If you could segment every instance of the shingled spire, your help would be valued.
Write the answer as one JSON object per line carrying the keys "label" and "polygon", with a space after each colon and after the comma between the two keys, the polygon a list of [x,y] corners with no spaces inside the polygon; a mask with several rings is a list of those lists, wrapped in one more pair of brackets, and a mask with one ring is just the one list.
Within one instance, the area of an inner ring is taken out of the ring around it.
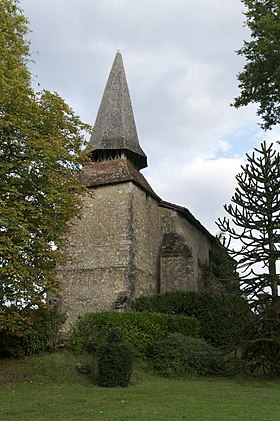
{"label": "shingled spire", "polygon": [[115,57],[112,67],[104,92],[97,116],[92,135],[85,151],[91,158],[92,162],[98,162],[124,158],[130,161],[134,166],[138,170],[147,166],[147,158],[139,143],[127,82],[123,63],[121,53],[118,51]]}

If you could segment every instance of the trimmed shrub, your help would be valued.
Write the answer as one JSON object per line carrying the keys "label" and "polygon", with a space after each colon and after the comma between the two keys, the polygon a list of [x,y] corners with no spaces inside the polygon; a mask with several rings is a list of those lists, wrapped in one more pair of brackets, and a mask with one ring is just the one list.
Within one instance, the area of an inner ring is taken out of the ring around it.
{"label": "trimmed shrub", "polygon": [[252,316],[247,302],[244,298],[234,294],[215,292],[199,292],[189,291],[183,292],[182,291],[159,294],[148,297],[141,297],[135,300],[132,304],[133,311],[146,311],[193,316],[199,320],[201,328],[201,337],[216,347],[232,345],[242,337]]}
{"label": "trimmed shrub", "polygon": [[[12,323],[10,328],[0,329],[0,358],[16,357],[33,354],[43,351],[54,345],[59,326],[65,321],[65,316],[53,308],[45,308],[31,309],[25,308],[21,310],[14,310],[12,307],[7,309],[7,313],[13,312],[12,318],[13,324],[16,319],[15,314],[18,314],[22,325],[18,326],[14,329]],[[8,314],[5,314],[6,320],[8,320]]]}
{"label": "trimmed shrub", "polygon": [[143,312],[102,312],[100,313],[88,313],[79,317],[74,325],[70,334],[69,346],[72,350],[80,352],[84,350],[91,352],[95,352],[99,344],[103,342],[111,328],[118,327],[123,331],[126,340],[130,342],[134,347],[136,356],[141,356],[145,355],[148,345],[154,341],[166,337],[169,333],[176,332],[191,336],[199,336],[199,323],[194,317],[190,317],[183,315],[179,316],[166,314]]}
{"label": "trimmed shrub", "polygon": [[118,328],[115,328],[110,330],[106,340],[98,349],[97,355],[98,365],[98,385],[104,387],[117,387],[115,386],[127,387],[132,373],[133,355],[133,347],[129,342],[125,342],[122,331]]}
{"label": "trimmed shrub", "polygon": [[224,370],[224,361],[222,355],[217,349],[206,343],[203,339],[187,337],[181,334],[172,334],[165,338],[150,345],[148,349],[147,354],[151,366],[163,376],[178,377],[182,377],[188,375],[215,375],[222,374]]}

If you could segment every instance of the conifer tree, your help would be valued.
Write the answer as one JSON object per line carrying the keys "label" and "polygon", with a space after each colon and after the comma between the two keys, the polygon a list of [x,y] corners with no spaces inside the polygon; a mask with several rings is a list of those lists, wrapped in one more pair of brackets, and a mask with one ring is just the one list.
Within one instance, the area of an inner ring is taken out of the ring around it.
{"label": "conifer tree", "polygon": [[229,242],[226,246],[230,255],[237,260],[237,267],[240,272],[240,277],[243,291],[257,300],[265,296],[272,301],[278,297],[279,274],[279,266],[277,269],[277,262],[280,258],[280,154],[273,148],[273,144],[267,145],[264,140],[259,149],[255,148],[251,156],[247,155],[247,164],[242,166],[242,172],[236,176],[237,187],[229,205],[223,206],[230,218],[226,217],[218,220],[217,224],[221,232],[228,236]]}
{"label": "conifer tree", "polygon": [[59,290],[55,272],[55,265],[61,257],[60,251],[63,237],[67,228],[67,221],[78,211],[79,205],[78,194],[82,188],[75,177],[80,164],[80,148],[83,141],[83,130],[88,130],[67,104],[57,94],[46,91],[36,93],[32,87],[29,67],[30,59],[29,43],[27,37],[29,31],[28,22],[20,8],[17,0],[1,0],[0,5],[0,205],[1,209],[0,218],[0,329],[11,329],[22,334],[27,324],[30,328],[30,320],[20,319],[18,310],[27,305],[32,308],[44,305],[44,297],[47,292]]}
{"label": "conifer tree", "polygon": [[[243,370],[250,374],[260,370],[270,376],[280,374],[280,306],[278,289],[280,278],[279,274],[280,246],[280,156],[271,143],[268,147],[264,141],[258,150],[256,147],[251,156],[247,155],[247,164],[242,167],[242,172],[237,175],[237,187],[229,205],[225,205],[225,209],[230,218],[219,219],[217,223],[222,233],[229,237],[227,248],[228,252],[236,259],[240,274],[241,284],[241,289],[247,294],[253,310],[251,323],[248,327],[246,337],[240,339],[238,348]],[[232,240],[236,244],[229,244]]]}

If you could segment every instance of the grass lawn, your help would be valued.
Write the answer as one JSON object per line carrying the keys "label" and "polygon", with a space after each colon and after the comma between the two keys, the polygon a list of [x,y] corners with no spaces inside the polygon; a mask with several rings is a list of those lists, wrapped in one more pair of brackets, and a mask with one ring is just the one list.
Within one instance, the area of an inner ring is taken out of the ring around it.
{"label": "grass lawn", "polygon": [[77,362],[84,362],[86,357],[63,353],[47,354],[14,360],[0,360],[0,420],[5,421],[76,420],[104,420],[108,421],[145,420],[160,420],[217,421],[245,420],[260,421],[280,421],[280,405],[279,400],[280,380],[271,381],[259,379],[225,378],[189,378],[180,380],[160,378],[149,373],[140,362],[136,363],[131,385],[127,388],[104,389],[94,385],[90,378],[78,373],[75,369]]}

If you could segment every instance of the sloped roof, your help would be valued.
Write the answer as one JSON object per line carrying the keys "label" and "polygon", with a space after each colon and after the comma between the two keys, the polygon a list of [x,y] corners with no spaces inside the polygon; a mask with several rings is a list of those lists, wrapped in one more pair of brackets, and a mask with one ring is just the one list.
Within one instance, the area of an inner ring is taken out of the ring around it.
{"label": "sloped roof", "polygon": [[147,192],[152,196],[158,200],[160,200],[159,196],[155,193],[143,175],[133,167],[129,161],[125,159],[117,159],[115,160],[107,161],[96,163],[89,163],[84,166],[79,175],[79,179],[85,186],[89,187],[96,187],[98,186],[132,181],[133,182]]}
{"label": "sloped roof", "polygon": [[162,208],[163,207],[174,210],[181,214],[185,219],[197,228],[202,232],[212,241],[216,240],[214,236],[201,224],[187,208],[171,203],[161,200],[159,204]]}
{"label": "sloped roof", "polygon": [[158,203],[160,207],[171,209],[179,213],[184,218],[207,236],[210,241],[214,241],[215,237],[211,235],[207,229],[197,220],[187,208],[174,204],[168,202],[163,200],[156,194],[143,175],[133,167],[127,159],[118,159],[116,160],[106,161],[98,163],[89,163],[84,166],[79,175],[79,179],[86,187],[95,187],[131,181],[153,197]]}

